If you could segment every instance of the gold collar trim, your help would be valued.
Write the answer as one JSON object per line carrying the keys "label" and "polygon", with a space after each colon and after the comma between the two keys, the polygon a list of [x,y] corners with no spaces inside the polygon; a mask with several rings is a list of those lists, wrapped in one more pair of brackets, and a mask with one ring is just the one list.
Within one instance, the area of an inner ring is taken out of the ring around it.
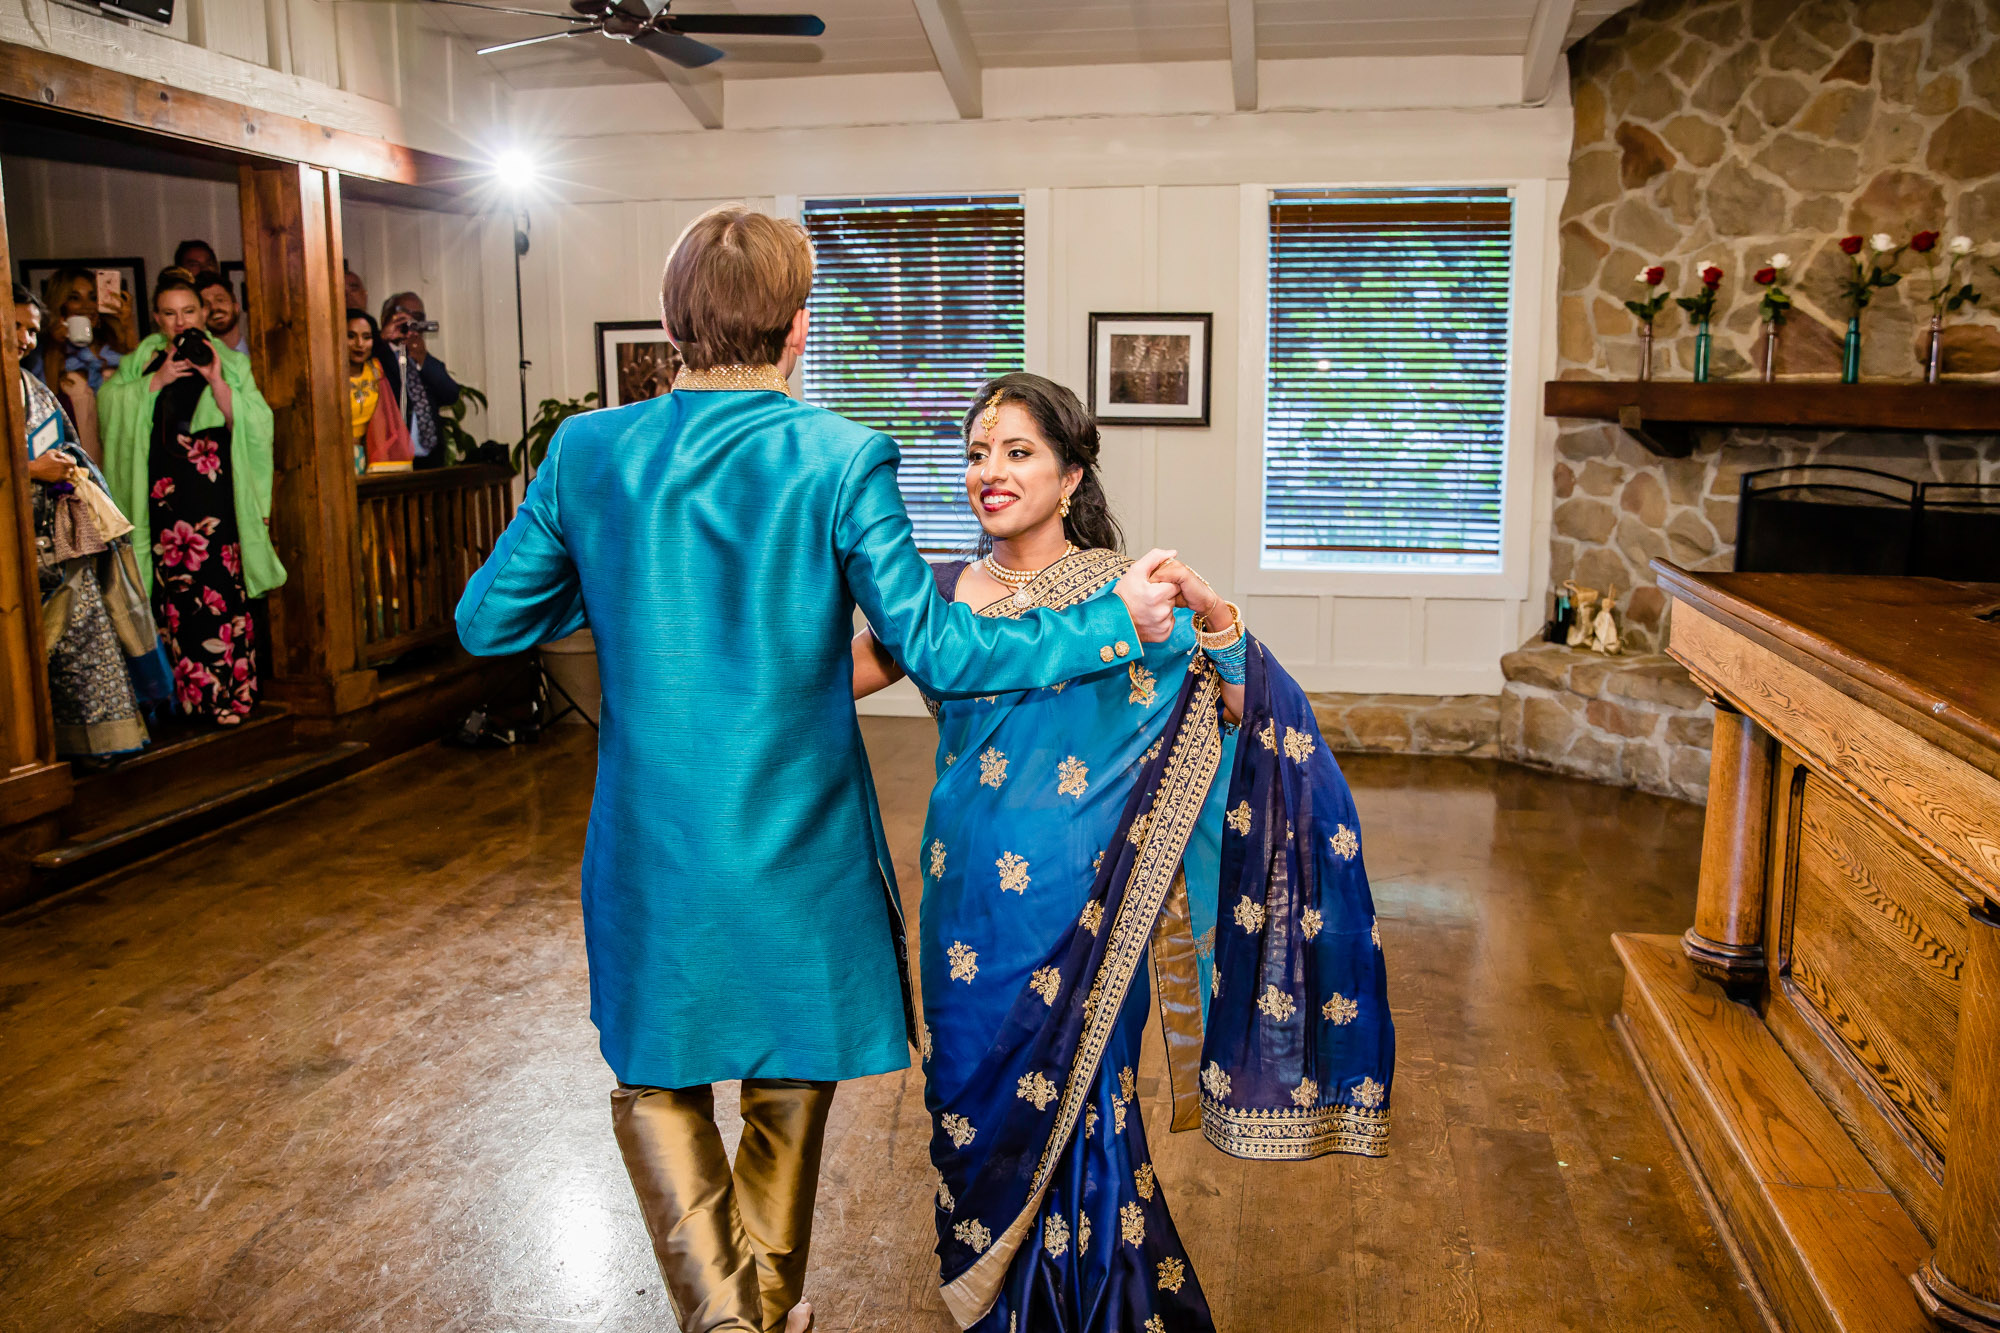
{"label": "gold collar trim", "polygon": [[775,365],[730,364],[701,369],[683,368],[677,373],[672,386],[674,390],[709,391],[770,391],[790,396],[791,386]]}

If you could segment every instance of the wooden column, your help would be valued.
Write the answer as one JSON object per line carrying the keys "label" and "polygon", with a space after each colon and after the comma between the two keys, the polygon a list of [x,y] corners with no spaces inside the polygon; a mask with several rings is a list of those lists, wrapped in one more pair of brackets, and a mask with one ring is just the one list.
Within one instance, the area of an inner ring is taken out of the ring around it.
{"label": "wooden column", "polygon": [[1754,984],[1764,973],[1764,908],[1769,819],[1772,805],[1773,737],[1723,700],[1717,700],[1709,787],[1695,923],[1683,936],[1683,947],[1698,970],[1726,985]]}
{"label": "wooden column", "polygon": [[1935,1321],[1946,1327],[1989,1331],[2000,1330],[2000,924],[1987,908],[1969,912],[1966,964],[1963,972],[1950,1110],[1949,1149],[1946,1159],[1943,1208],[1935,1253],[1913,1279],[1921,1302]]}
{"label": "wooden column", "polygon": [[[0,828],[31,820],[67,805],[72,791],[68,764],[56,759],[45,652],[40,629],[40,599],[34,538],[20,368],[15,351],[11,297],[0,330],[0,524],[0,635],[0,775]],[[13,273],[4,227],[4,200],[0,198],[0,272]]]}
{"label": "wooden column", "polygon": [[357,505],[349,431],[344,342],[344,293],[338,173],[306,165],[243,166],[240,187],[252,361],[258,385],[275,413],[275,485],[271,534],[290,577],[272,596],[268,695],[307,716],[333,717],[368,705],[376,695],[376,674],[363,668],[359,635]]}

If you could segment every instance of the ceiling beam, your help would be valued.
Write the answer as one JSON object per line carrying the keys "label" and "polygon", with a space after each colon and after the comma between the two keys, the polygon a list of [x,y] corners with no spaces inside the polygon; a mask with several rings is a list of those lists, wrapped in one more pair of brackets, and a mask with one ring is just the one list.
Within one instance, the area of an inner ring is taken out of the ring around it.
{"label": "ceiling beam", "polygon": [[939,69],[961,118],[974,119],[983,116],[982,67],[965,26],[956,0],[912,0],[929,42]]}
{"label": "ceiling beam", "polygon": [[1533,105],[1541,104],[1551,94],[1576,6],[1578,0],[1538,0],[1529,32],[1523,59],[1522,102]]}
{"label": "ceiling beam", "polygon": [[1254,0],[1228,0],[1228,20],[1231,56],[1231,73],[1235,108],[1240,111],[1255,111],[1258,105],[1257,48]]}

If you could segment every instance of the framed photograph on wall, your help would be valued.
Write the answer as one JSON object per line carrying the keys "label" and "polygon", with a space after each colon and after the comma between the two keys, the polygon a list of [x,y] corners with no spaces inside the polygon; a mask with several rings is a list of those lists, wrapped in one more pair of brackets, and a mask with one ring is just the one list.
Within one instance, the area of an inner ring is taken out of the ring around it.
{"label": "framed photograph on wall", "polygon": [[658,320],[598,322],[596,326],[597,387],[601,406],[613,407],[652,398],[669,391],[682,363],[677,351],[667,339]]}
{"label": "framed photograph on wall", "polygon": [[1109,426],[1210,425],[1212,313],[1091,313],[1090,318],[1090,408],[1100,424]]}
{"label": "framed photograph on wall", "polygon": [[[130,319],[125,330],[128,347],[152,328],[147,312],[150,298],[145,260],[137,257],[90,257],[57,259],[25,259],[18,262],[20,280],[36,297],[45,299],[44,284],[60,270],[78,269],[94,275],[101,270],[116,271],[123,290],[131,294]],[[56,311],[50,311],[52,317],[58,317]]]}

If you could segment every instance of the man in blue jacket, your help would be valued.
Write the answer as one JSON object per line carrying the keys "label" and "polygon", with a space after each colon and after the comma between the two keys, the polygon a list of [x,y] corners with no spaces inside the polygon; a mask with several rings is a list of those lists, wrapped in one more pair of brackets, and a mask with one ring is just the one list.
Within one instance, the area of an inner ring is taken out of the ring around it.
{"label": "man in blue jacket", "polygon": [[[590,626],[598,649],[602,696],[599,772],[581,874],[593,1020],[617,1083],[613,1122],[681,1328],[690,1332],[808,1328],[811,1308],[800,1303],[825,1122],[835,1081],[907,1068],[912,1037],[903,919],[851,693],[851,616],[857,603],[889,653],[936,698],[1048,686],[1098,669],[1169,635],[1175,586],[1148,580],[1164,552],[1140,560],[1107,598],[1063,612],[986,619],[943,600],[915,544],[896,482],[897,448],[887,436],[791,399],[786,382],[805,345],[813,255],[799,227],[730,204],[696,219],[677,242],[663,280],[664,325],[687,365],[670,395],[566,421],[511,524],[457,607],[460,640],[475,654],[511,654]],[[743,1134],[733,1170],[714,1122],[712,1083],[742,1079]]]}

